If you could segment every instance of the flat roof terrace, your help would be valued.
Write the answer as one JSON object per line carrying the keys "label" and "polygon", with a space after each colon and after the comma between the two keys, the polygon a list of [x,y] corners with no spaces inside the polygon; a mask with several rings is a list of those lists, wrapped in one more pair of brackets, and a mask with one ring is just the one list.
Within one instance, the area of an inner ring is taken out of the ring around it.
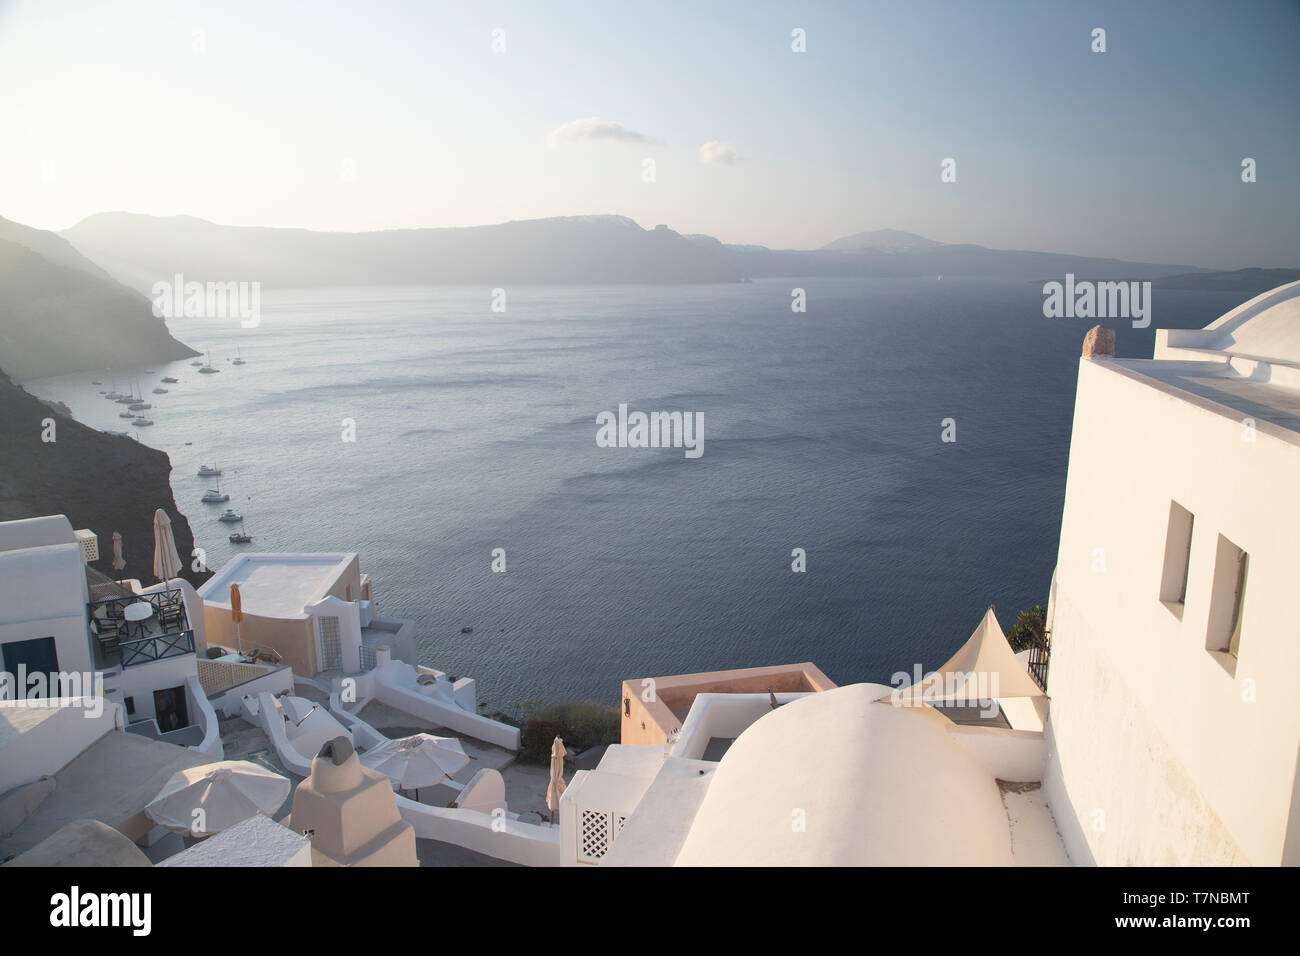
{"label": "flat roof terrace", "polygon": [[1236,421],[1248,416],[1260,422],[1267,422],[1293,433],[1300,434],[1300,390],[1291,387],[1237,374],[1222,363],[1133,359],[1110,359],[1104,361],[1117,368],[1202,400],[1221,407],[1212,410],[1231,415]]}
{"label": "flat roof terrace", "polygon": [[356,553],[279,554],[271,553],[242,554],[227,564],[198,590],[207,606],[229,608],[229,589],[232,584],[239,584],[243,611],[270,617],[302,618],[304,606],[324,598],[346,571]]}

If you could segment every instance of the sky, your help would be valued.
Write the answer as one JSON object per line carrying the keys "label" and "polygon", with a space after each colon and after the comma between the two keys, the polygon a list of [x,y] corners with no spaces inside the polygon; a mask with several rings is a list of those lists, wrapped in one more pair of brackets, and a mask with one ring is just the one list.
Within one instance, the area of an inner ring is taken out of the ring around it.
{"label": "sky", "polygon": [[[103,210],[193,216],[229,224],[348,230],[470,225],[559,215],[618,214],[732,242],[807,249],[862,231],[893,227],[945,241],[1222,268],[1300,264],[1300,0],[1062,2],[1048,0],[645,3],[327,2],[0,0],[0,217],[57,230]],[[1256,182],[1241,182],[1244,158],[1256,160]],[[956,182],[941,182],[941,163],[955,159]],[[1092,52],[1095,28],[1105,29],[1106,52]],[[805,52],[792,50],[794,30],[804,30]]]}

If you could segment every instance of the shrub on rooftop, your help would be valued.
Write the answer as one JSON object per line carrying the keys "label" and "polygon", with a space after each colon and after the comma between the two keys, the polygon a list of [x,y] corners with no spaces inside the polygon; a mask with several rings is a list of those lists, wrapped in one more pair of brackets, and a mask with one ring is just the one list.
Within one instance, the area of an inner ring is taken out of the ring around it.
{"label": "shrub on rooftop", "polygon": [[1046,620],[1046,610],[1041,604],[1028,610],[1020,612],[1016,622],[1007,634],[1007,639],[1013,651],[1018,652],[1037,646],[1042,646],[1045,642]]}
{"label": "shrub on rooftop", "polygon": [[520,760],[531,763],[548,764],[553,738],[561,736],[568,754],[576,754],[591,747],[619,742],[620,734],[620,719],[617,707],[593,701],[576,701],[547,704],[530,701],[521,705],[522,717]]}

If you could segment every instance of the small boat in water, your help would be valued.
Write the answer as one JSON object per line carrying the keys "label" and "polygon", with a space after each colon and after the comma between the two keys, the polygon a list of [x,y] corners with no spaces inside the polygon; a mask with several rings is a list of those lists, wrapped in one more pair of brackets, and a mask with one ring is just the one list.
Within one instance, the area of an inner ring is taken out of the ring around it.
{"label": "small boat in water", "polygon": [[225,522],[242,522],[242,515],[238,514],[232,508],[228,508],[219,516],[219,520]]}
{"label": "small boat in water", "polygon": [[212,476],[219,476],[222,474],[222,470],[213,466],[209,466],[205,464],[201,464],[196,474],[201,477]]}
{"label": "small boat in water", "polygon": [[92,385],[96,385],[96,386],[104,384],[100,381],[94,380],[92,380]]}
{"label": "small boat in water", "polygon": [[233,543],[243,544],[252,542],[252,536],[247,533],[244,527],[242,518],[240,521],[241,526],[239,531],[229,535],[229,541]]}
{"label": "small boat in water", "polygon": [[203,362],[201,361],[196,360],[196,361],[191,362],[191,366],[193,366],[198,367],[203,365]]}
{"label": "small boat in water", "polygon": [[152,390],[152,394],[167,394],[168,390],[164,388],[158,387]]}
{"label": "small boat in water", "polygon": [[234,365],[242,365],[246,364],[245,359],[244,361],[240,355],[238,347],[237,350],[237,354],[231,363]]}
{"label": "small boat in water", "polygon": [[[200,367],[198,372],[201,374],[214,374],[219,372],[220,370],[211,365],[211,360],[209,355],[207,364]],[[191,363],[195,365],[199,363]]]}
{"label": "small boat in water", "polygon": [[151,403],[136,402],[128,406],[129,410],[134,411],[142,411],[151,409],[152,407]]}
{"label": "small boat in water", "polygon": [[138,427],[154,425],[154,423],[151,419],[144,417],[139,417],[134,420],[132,424]]}
{"label": "small boat in water", "polygon": [[178,379],[171,377],[164,377],[160,380],[164,383],[173,384],[178,382]]}
{"label": "small boat in water", "polygon": [[204,503],[220,503],[229,501],[229,495],[221,490],[219,478],[216,489],[210,489],[205,492],[201,499]]}
{"label": "small boat in water", "polygon": [[128,410],[119,413],[119,418],[134,418],[136,413]]}

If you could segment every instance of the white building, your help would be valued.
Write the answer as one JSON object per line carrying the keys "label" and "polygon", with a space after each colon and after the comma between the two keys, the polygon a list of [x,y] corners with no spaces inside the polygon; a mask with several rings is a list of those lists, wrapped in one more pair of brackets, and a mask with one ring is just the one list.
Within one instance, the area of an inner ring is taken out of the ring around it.
{"label": "white building", "polygon": [[17,675],[20,665],[28,671],[85,673],[92,670],[92,656],[87,629],[87,606],[90,600],[78,538],[66,516],[50,516],[0,523],[0,661],[6,674]]}
{"label": "white building", "polygon": [[1300,743],[1300,709],[1292,683],[1300,668],[1300,628],[1296,615],[1296,578],[1300,559],[1300,282],[1259,296],[1202,330],[1159,332],[1153,360],[1086,358],[1081,360],[1063,522],[1049,622],[1052,630],[1050,756],[1044,782],[1074,860],[1104,864],[1300,863],[1300,806],[1297,802],[1297,748]]}
{"label": "white building", "polygon": [[90,594],[85,563],[91,532],[74,532],[66,516],[56,515],[0,523],[0,656],[5,683],[0,699],[17,700],[35,697],[104,698],[109,705],[123,708],[126,730],[221,757],[216,717],[197,678],[195,649],[203,642],[202,604],[193,588],[182,580],[132,590],[122,587],[114,595],[97,599]]}

